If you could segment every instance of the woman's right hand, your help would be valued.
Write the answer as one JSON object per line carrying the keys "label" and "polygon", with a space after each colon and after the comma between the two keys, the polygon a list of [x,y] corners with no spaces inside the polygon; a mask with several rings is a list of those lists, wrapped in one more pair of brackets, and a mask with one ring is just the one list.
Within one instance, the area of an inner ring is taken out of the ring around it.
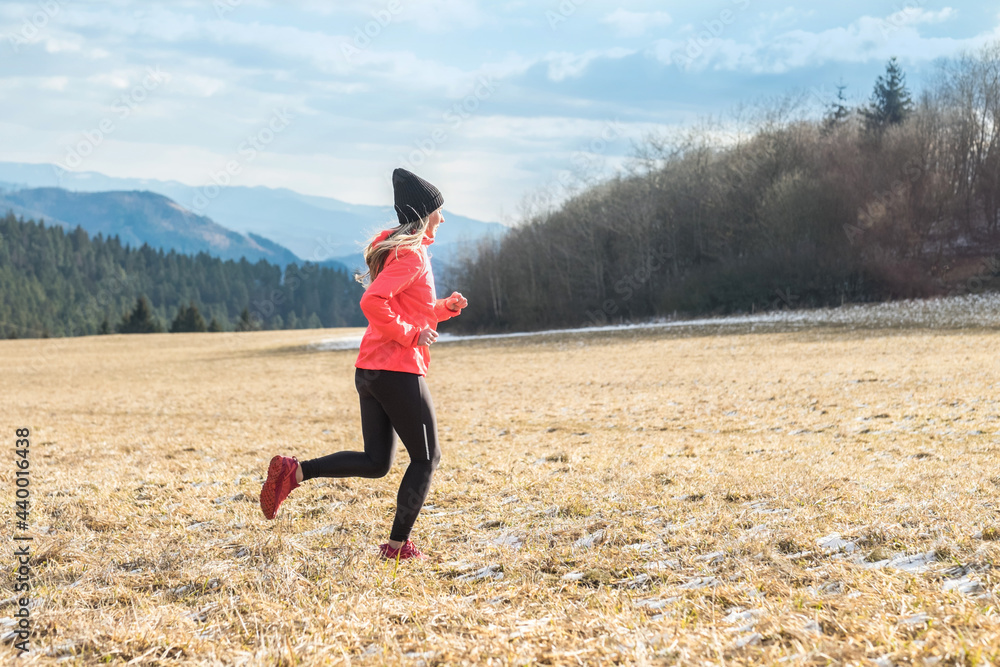
{"label": "woman's right hand", "polygon": [[418,336],[417,341],[417,346],[428,346],[434,342],[435,342],[438,337],[438,332],[429,327],[422,330]]}

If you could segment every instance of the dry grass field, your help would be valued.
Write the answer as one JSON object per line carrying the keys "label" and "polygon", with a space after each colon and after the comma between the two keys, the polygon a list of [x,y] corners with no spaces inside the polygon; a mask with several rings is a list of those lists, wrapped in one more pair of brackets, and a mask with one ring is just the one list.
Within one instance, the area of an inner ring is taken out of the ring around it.
{"label": "dry grass field", "polygon": [[[429,380],[438,412],[443,460],[412,537],[430,556],[425,562],[384,563],[376,555],[392,519],[396,487],[408,459],[400,446],[392,472],[383,479],[313,479],[292,493],[273,522],[263,519],[257,501],[268,459],[275,453],[307,458],[362,446],[351,350],[318,352],[308,345],[343,331],[127,336],[0,341],[4,432],[8,445],[2,466],[5,599],[13,584],[13,429],[31,427],[34,649],[16,664],[269,665],[375,664],[1000,665],[1000,363],[1000,331],[851,331],[834,327],[805,331],[704,336],[651,331],[456,342],[434,347]],[[0,647],[0,663],[15,664],[9,638]],[[0,617],[12,616],[14,602],[3,599]]]}

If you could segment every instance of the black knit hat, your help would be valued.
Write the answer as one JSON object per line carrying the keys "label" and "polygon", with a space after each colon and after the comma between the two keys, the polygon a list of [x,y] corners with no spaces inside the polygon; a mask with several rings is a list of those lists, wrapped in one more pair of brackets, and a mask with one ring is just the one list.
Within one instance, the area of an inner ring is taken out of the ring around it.
{"label": "black knit hat", "polygon": [[439,189],[430,183],[407,170],[402,168],[396,168],[392,175],[392,181],[394,192],[394,207],[401,225],[414,222],[432,213],[443,205],[444,199]]}

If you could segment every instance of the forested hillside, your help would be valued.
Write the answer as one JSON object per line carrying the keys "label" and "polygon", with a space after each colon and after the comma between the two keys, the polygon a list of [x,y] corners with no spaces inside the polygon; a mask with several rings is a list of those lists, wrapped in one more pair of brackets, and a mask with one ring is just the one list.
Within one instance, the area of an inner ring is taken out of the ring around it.
{"label": "forested hillside", "polygon": [[[363,288],[345,272],[309,263],[282,268],[262,260],[256,262],[223,260],[201,253],[193,256],[155,250],[146,245],[136,248],[122,245],[118,238],[90,237],[81,227],[66,233],[61,227],[20,219],[11,214],[0,218],[0,335],[4,337],[73,336],[139,329],[130,326],[142,297],[148,298],[152,330],[188,330],[190,322],[214,323],[214,330],[304,328],[366,325],[358,304]],[[200,317],[189,311],[193,305]]]}
{"label": "forested hillside", "polygon": [[825,115],[800,113],[793,98],[766,108],[749,123],[710,123],[673,134],[651,136],[637,151],[630,171],[582,191],[559,206],[530,215],[505,237],[481,243],[448,277],[471,303],[454,327],[468,330],[533,329],[686,314],[747,312],[1000,289],[1000,43],[976,53],[942,63],[935,79],[915,100],[907,88],[903,69],[893,59],[876,83],[869,102],[851,107],[842,91],[830,101]]}
{"label": "forested hillside", "polygon": [[80,226],[90,235],[117,236],[123,244],[138,248],[145,243],[155,249],[171,250],[192,255],[203,251],[220,258],[238,260],[243,256],[252,262],[262,259],[283,266],[299,260],[291,251],[268,239],[257,235],[244,235],[221,225],[206,216],[196,214],[163,195],[147,191],[74,192],[62,188],[46,187],[0,192],[0,214],[10,210],[27,218],[57,222],[68,230]]}

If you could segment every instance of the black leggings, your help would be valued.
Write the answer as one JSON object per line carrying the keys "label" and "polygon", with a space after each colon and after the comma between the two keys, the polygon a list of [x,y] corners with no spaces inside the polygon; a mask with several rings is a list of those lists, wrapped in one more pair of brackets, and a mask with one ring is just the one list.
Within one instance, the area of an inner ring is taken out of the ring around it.
{"label": "black leggings", "polygon": [[376,478],[385,476],[391,468],[395,452],[394,432],[399,435],[409,455],[410,462],[403,476],[397,496],[397,508],[389,539],[406,542],[427,496],[433,473],[440,461],[435,414],[430,394],[423,376],[406,372],[357,369],[355,374],[355,382],[360,400],[364,452],[344,451],[300,462],[304,480],[316,477],[357,477]]}

